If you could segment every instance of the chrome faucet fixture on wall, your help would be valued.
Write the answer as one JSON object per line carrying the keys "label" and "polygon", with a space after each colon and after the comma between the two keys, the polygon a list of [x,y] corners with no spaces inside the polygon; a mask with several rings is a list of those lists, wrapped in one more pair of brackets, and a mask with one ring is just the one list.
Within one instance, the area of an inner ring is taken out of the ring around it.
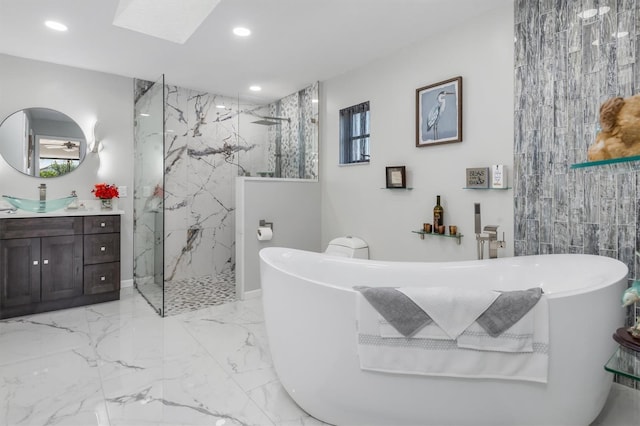
{"label": "chrome faucet fixture on wall", "polygon": [[[487,225],[481,230],[481,223],[480,204],[475,202],[474,207],[474,211],[475,231],[477,243],[477,252],[478,260],[482,260],[484,257],[484,246],[485,242],[489,241],[489,258],[493,259],[498,257],[498,248],[505,248],[505,242],[504,231],[502,240],[497,239],[498,230],[498,225]],[[486,235],[483,235],[482,232],[486,232]]]}

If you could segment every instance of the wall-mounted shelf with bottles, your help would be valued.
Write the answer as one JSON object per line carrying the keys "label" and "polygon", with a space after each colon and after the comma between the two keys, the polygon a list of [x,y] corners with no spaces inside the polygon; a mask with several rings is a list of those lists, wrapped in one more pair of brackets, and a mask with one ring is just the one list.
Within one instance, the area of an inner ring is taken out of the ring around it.
{"label": "wall-mounted shelf with bottles", "polygon": [[419,234],[421,239],[425,239],[425,235],[440,237],[450,238],[454,238],[457,240],[457,244],[460,245],[461,243],[461,239],[463,235],[459,233],[455,235],[446,234],[442,234],[431,232],[427,232],[420,230],[416,230],[418,231],[413,231],[411,232]]}

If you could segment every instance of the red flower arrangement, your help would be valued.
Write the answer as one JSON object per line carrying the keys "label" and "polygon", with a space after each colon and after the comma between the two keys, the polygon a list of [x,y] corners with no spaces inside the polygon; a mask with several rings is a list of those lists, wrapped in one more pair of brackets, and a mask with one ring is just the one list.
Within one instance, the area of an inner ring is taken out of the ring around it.
{"label": "red flower arrangement", "polygon": [[97,198],[103,199],[107,199],[118,198],[119,194],[117,186],[104,183],[95,184],[95,188],[90,192],[93,192]]}

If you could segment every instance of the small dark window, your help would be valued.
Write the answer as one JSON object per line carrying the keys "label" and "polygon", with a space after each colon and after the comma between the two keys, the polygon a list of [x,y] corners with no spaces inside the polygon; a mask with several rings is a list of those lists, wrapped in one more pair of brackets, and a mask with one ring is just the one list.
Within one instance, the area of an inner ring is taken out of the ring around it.
{"label": "small dark window", "polygon": [[370,134],[370,122],[369,101],[340,110],[340,164],[348,164],[369,162],[370,158],[369,144]]}

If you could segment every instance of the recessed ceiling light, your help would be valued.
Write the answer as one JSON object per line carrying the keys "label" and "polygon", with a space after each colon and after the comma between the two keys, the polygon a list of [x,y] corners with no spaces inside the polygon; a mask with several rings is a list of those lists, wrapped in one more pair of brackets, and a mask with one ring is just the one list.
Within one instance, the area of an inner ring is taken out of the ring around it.
{"label": "recessed ceiling light", "polygon": [[312,99],[312,103],[318,103],[318,99]]}
{"label": "recessed ceiling light", "polygon": [[263,89],[259,86],[255,85],[249,87],[250,90],[253,91],[257,92],[262,90]]}
{"label": "recessed ceiling light", "polygon": [[61,23],[56,21],[48,20],[49,21],[45,21],[45,25],[49,28],[54,30],[63,32],[68,30],[67,26]]}
{"label": "recessed ceiling light", "polygon": [[579,17],[582,19],[588,19],[593,17],[597,15],[598,11],[597,9],[587,9],[580,13],[578,13],[578,17]]}
{"label": "recessed ceiling light", "polygon": [[168,129],[167,128],[166,133],[174,133],[174,130],[172,129]]}
{"label": "recessed ceiling light", "polygon": [[250,35],[252,33],[251,32],[248,28],[240,27],[236,27],[233,29],[233,33],[237,36],[242,37],[246,37]]}
{"label": "recessed ceiling light", "polygon": [[220,109],[224,109],[227,108],[223,105],[216,105],[216,108]]}
{"label": "recessed ceiling light", "polygon": [[610,7],[606,6],[601,6],[603,7],[599,7],[598,12],[599,15],[604,15],[604,14],[609,12],[610,11]]}
{"label": "recessed ceiling light", "polygon": [[140,113],[140,116],[144,117],[148,117],[151,115],[147,113]]}
{"label": "recessed ceiling light", "polygon": [[587,9],[578,14],[578,17],[582,19],[588,19],[593,17],[597,15],[603,15],[609,12],[610,11],[610,7],[606,6],[602,6],[597,9],[593,8],[591,9]]}

